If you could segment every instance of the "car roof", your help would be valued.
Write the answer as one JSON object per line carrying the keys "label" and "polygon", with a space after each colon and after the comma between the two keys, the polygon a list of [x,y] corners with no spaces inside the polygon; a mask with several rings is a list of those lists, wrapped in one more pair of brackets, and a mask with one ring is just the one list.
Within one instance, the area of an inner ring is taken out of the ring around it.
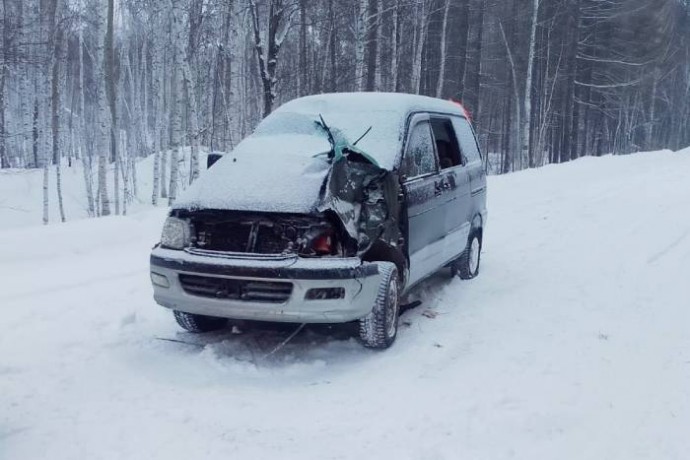
{"label": "car roof", "polygon": [[355,141],[370,128],[372,128],[357,146],[370,155],[385,169],[391,170],[395,168],[401,151],[407,120],[411,113],[419,112],[440,113],[465,117],[465,112],[460,103],[424,96],[396,93],[360,92],[358,93],[328,93],[298,98],[286,103],[274,111],[273,117],[284,117],[290,114],[305,115],[316,120],[323,118],[327,125],[341,130],[351,142]]}
{"label": "car roof", "polygon": [[370,92],[358,92],[356,93],[328,93],[303,97],[291,101],[281,106],[277,111],[283,111],[301,113],[312,113],[331,112],[335,110],[351,111],[379,111],[383,110],[396,112],[403,118],[414,112],[435,112],[446,113],[465,117],[465,111],[460,103],[425,96],[400,93]]}

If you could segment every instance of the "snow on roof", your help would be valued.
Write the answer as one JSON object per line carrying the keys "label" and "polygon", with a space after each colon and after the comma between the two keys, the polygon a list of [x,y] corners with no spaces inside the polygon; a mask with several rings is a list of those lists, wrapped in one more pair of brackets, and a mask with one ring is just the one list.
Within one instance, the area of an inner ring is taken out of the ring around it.
{"label": "snow on roof", "polygon": [[463,115],[462,106],[457,103],[436,98],[418,95],[399,93],[357,92],[355,93],[330,93],[308,96],[292,100],[279,107],[275,112],[282,112],[313,113],[338,111],[353,112],[386,110],[395,112],[403,116],[417,111],[443,112]]}
{"label": "snow on roof", "polygon": [[360,93],[334,93],[309,96],[293,100],[281,106],[258,127],[260,131],[263,124],[271,124],[271,117],[285,117],[285,114],[299,114],[307,116],[316,121],[322,116],[327,125],[341,130],[350,141],[354,142],[371,127],[373,129],[357,144],[361,149],[375,158],[384,169],[393,169],[402,146],[405,124],[410,113],[422,111],[447,113],[464,116],[464,110],[459,104],[452,102],[430,97],[398,93],[358,92]]}

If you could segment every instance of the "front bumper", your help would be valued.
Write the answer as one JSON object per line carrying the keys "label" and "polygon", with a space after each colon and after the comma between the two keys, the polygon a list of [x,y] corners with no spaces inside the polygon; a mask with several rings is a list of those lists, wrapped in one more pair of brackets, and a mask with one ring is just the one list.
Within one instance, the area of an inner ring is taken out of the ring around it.
{"label": "front bumper", "polygon": [[[150,260],[155,299],[158,304],[171,309],[196,314],[242,320],[306,323],[342,323],[362,318],[371,312],[377,295],[381,277],[378,263],[366,263],[357,258],[333,259],[306,259],[297,257],[259,256],[252,258],[239,255],[229,255],[171,250],[158,247],[153,250]],[[180,275],[200,276],[217,280],[261,282],[283,282],[292,284],[292,289],[287,298],[278,302],[271,302],[193,294],[184,287]],[[344,298],[325,300],[308,300],[304,297],[310,289],[321,289],[326,288],[343,288]]]}

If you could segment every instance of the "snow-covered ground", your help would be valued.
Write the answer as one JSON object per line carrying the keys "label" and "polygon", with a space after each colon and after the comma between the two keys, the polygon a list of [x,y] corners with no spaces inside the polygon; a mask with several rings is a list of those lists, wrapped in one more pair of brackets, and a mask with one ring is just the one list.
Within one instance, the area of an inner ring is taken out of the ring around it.
{"label": "snow-covered ground", "polygon": [[570,163],[490,179],[490,226],[487,230],[481,276],[469,283],[437,276],[416,292],[425,303],[403,315],[404,326],[393,349],[381,353],[364,350],[353,340],[322,337],[309,330],[275,353],[269,354],[291,331],[258,331],[237,335],[227,332],[195,337],[179,331],[170,314],[153,303],[148,276],[148,251],[158,237],[165,210],[142,211],[129,216],[0,231],[0,459],[352,459],[687,459],[690,448],[690,153],[651,153],[622,157],[586,158]]}
{"label": "snow-covered ground", "polygon": [[[0,230],[38,225],[42,224],[43,212],[43,169],[0,169]],[[75,159],[70,167],[65,159],[62,166],[63,200],[67,222],[88,217],[88,204],[86,199],[84,174],[81,161]],[[135,213],[151,208],[151,198],[153,187],[153,155],[137,161],[136,169],[137,194],[128,205],[128,213]],[[56,183],[56,174],[55,167],[51,165],[49,175],[49,223],[60,223]],[[184,147],[179,164],[180,187],[184,187],[188,182],[190,149]],[[115,210],[113,193],[114,189],[114,169],[111,165],[108,171],[108,191],[111,198],[111,211]],[[200,153],[200,164],[203,168],[206,163],[205,148]],[[94,164],[93,176],[94,188],[97,180],[96,164]],[[160,206],[167,205],[167,200],[161,199]]]}

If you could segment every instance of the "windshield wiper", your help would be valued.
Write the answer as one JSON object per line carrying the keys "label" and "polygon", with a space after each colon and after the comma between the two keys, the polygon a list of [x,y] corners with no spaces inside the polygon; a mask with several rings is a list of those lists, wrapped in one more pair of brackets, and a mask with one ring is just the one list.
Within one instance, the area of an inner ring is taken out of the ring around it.
{"label": "windshield wiper", "polygon": [[363,139],[372,131],[373,126],[371,126],[352,144],[355,146]]}
{"label": "windshield wiper", "polygon": [[333,133],[330,128],[326,123],[324,119],[321,114],[319,114],[320,122],[314,122],[325,131],[328,137],[329,142],[331,145],[331,151],[329,154],[329,158],[335,157],[335,147],[336,147],[334,138]]}

